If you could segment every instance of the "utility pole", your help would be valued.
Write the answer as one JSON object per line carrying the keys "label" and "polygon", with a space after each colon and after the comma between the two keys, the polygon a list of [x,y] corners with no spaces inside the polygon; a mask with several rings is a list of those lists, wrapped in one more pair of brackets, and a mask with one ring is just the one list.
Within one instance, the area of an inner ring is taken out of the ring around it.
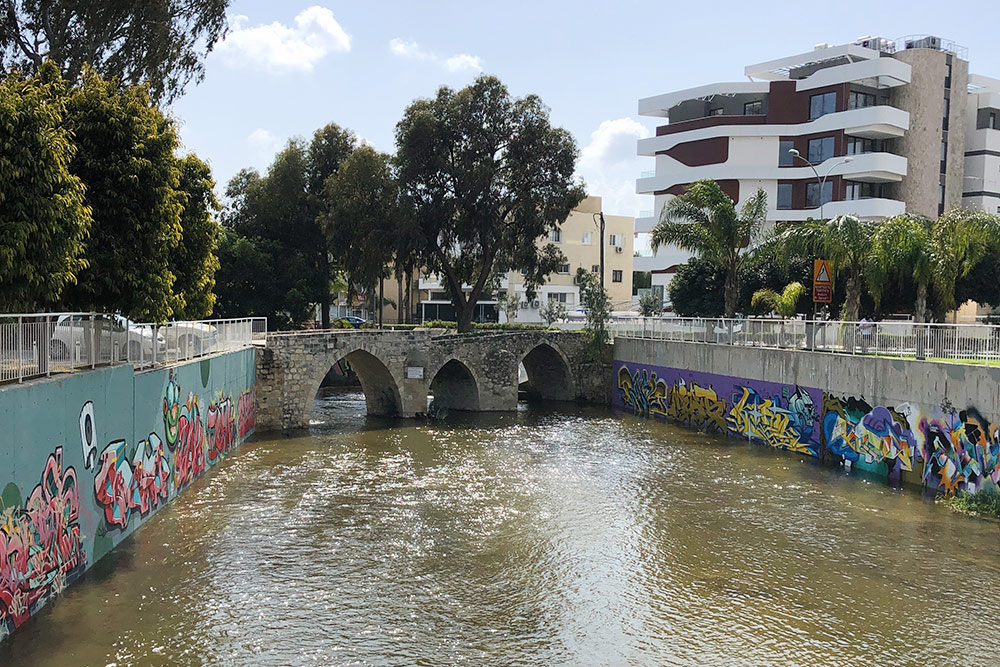
{"label": "utility pole", "polygon": [[599,226],[600,234],[600,283],[603,291],[605,284],[605,221],[603,211],[593,214],[595,224]]}

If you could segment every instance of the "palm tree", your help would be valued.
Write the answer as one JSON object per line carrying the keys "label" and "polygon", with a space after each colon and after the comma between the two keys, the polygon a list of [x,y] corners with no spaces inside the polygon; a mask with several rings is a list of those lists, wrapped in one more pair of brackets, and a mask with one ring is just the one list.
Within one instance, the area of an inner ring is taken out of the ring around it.
{"label": "palm tree", "polygon": [[934,270],[933,286],[937,304],[937,316],[942,319],[946,311],[956,308],[955,297],[957,279],[967,274],[988,252],[997,252],[1000,247],[1000,218],[981,210],[957,209],[944,214],[934,223],[931,253]]}
{"label": "palm tree", "polygon": [[777,313],[782,319],[789,319],[795,315],[798,302],[806,291],[806,287],[797,281],[790,283],[779,293],[769,289],[759,289],[752,295],[751,306],[755,308],[762,305]]}
{"label": "palm tree", "polygon": [[786,264],[791,257],[806,256],[823,257],[832,263],[835,275],[845,278],[846,297],[844,319],[856,322],[860,309],[861,292],[872,270],[873,260],[871,249],[874,225],[849,214],[824,221],[808,221],[789,227],[782,235],[784,242],[782,249]]}
{"label": "palm tree", "polygon": [[733,201],[714,180],[700,180],[691,184],[686,192],[670,199],[664,206],[657,224],[651,232],[651,245],[655,252],[661,245],[674,245],[699,257],[714,262],[726,270],[724,306],[725,316],[730,318],[735,315],[739,289],[740,273],[752,259],[763,239],[763,230],[766,218],[766,194],[760,189],[737,211]]}
{"label": "palm tree", "polygon": [[912,280],[917,289],[914,311],[914,322],[921,323],[926,321],[928,291],[936,275],[934,243],[934,221],[924,217],[902,214],[885,220],[875,227],[872,237],[872,257],[867,277],[868,286],[877,307],[881,305],[882,298],[892,282],[901,287],[907,279]]}

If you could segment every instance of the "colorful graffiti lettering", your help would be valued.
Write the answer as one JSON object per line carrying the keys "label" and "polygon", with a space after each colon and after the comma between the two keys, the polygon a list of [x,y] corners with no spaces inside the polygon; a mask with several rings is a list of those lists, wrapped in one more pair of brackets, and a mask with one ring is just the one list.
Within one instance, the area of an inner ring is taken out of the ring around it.
{"label": "colorful graffiti lettering", "polygon": [[174,452],[174,483],[177,490],[184,488],[188,483],[203,473],[206,467],[205,448],[206,439],[201,417],[197,396],[191,395],[188,399],[183,412],[178,416],[176,428],[177,440],[177,446]]}
{"label": "colorful graffiti lettering", "polygon": [[626,367],[622,367],[618,374],[618,385],[623,403],[631,408],[634,414],[638,414],[646,416],[655,415],[666,416],[666,407],[664,400],[667,394],[667,386],[663,380],[658,380],[655,373],[650,374],[645,370],[637,370],[633,376]]}
{"label": "colorful graffiti lettering", "polygon": [[255,427],[255,391],[252,387],[251,389],[241,394],[238,400],[237,414],[239,438],[241,441],[247,437]]}
{"label": "colorful graffiti lettering", "polygon": [[[86,568],[86,556],[82,548],[79,523],[80,499],[75,469],[69,466],[64,472],[62,465],[63,448],[58,446],[48,457],[41,479],[22,508],[18,495],[15,506],[0,505],[0,639],[26,620],[30,614],[62,589]],[[4,498],[10,499],[5,489]]]}
{"label": "colorful graffiti lettering", "polygon": [[793,412],[781,406],[777,400],[763,397],[752,387],[742,386],[738,394],[733,394],[732,405],[727,419],[731,429],[742,436],[759,441],[769,446],[815,456],[817,452],[814,444],[803,438],[796,425],[805,418],[802,414]]}
{"label": "colorful graffiti lettering", "polygon": [[713,389],[703,387],[693,382],[689,384],[680,379],[677,384],[670,388],[668,401],[667,416],[683,424],[696,427],[705,430],[710,430],[725,433],[727,429],[725,419],[725,401],[719,398]]}
{"label": "colorful graffiti lettering", "polygon": [[911,471],[916,457],[916,441],[906,416],[896,409],[882,406],[872,407],[862,399],[854,397],[839,398],[829,394],[824,394],[824,436],[827,449],[833,454],[853,463],[859,463],[863,469],[886,474],[891,481],[899,482],[902,471]]}
{"label": "colorful graffiti lettering", "polygon": [[235,414],[232,402],[228,397],[215,403],[209,403],[207,419],[208,463],[213,465],[223,456],[230,452],[235,442]]}
{"label": "colorful graffiti lettering", "polygon": [[996,426],[987,421],[975,408],[956,413],[948,413],[936,418],[923,417],[919,423],[919,429],[924,435],[923,457],[924,461],[923,479],[926,486],[951,494],[959,489],[974,490],[987,483],[1000,484],[1000,444]]}
{"label": "colorful graffiti lettering", "polygon": [[130,450],[126,441],[120,440],[110,443],[99,456],[94,485],[97,502],[104,508],[105,520],[109,526],[126,529],[133,511],[137,509],[141,515],[146,515],[162,501],[166,501],[168,497],[169,465],[165,456],[163,444],[155,433],[150,433],[148,438]]}

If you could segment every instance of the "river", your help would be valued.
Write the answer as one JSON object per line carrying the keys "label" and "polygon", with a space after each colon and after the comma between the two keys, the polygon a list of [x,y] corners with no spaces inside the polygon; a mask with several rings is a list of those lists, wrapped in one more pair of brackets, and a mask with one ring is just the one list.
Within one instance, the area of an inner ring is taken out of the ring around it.
{"label": "river", "polygon": [[257,437],[215,468],[0,646],[0,665],[66,665],[585,664],[806,664],[810,665],[939,664],[987,665],[1000,661],[1000,525],[951,513],[914,492],[895,490],[785,454],[600,409],[566,406],[499,415],[450,415],[445,424],[367,419],[360,394],[337,392],[317,400],[317,424],[309,435]]}

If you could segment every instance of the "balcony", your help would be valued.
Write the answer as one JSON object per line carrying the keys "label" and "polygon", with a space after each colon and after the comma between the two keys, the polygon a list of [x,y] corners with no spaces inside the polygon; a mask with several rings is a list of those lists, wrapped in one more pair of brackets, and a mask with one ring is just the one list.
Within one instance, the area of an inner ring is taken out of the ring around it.
{"label": "balcony", "polygon": [[684,101],[708,98],[718,95],[723,95],[727,96],[743,94],[757,94],[762,95],[768,92],[770,85],[766,82],[720,82],[651,97],[638,100],[638,113],[645,116],[668,117],[669,109]]}
{"label": "balcony", "polygon": [[803,91],[845,83],[858,83],[875,88],[897,87],[911,82],[911,68],[909,64],[893,58],[875,58],[818,70],[808,77],[796,81],[796,91]]}
{"label": "balcony", "polygon": [[[822,208],[822,212],[825,217],[834,217],[842,215],[855,215],[864,219],[891,217],[905,212],[905,205],[902,201],[880,198],[868,198],[870,199],[848,200],[827,202]],[[818,218],[821,210],[817,208],[772,210],[768,214],[768,219],[782,222],[787,221],[803,221],[811,217]]]}
{"label": "balcony", "polygon": [[654,216],[650,210],[649,215],[636,218],[634,231],[637,233],[649,233],[658,221],[658,216]]}

